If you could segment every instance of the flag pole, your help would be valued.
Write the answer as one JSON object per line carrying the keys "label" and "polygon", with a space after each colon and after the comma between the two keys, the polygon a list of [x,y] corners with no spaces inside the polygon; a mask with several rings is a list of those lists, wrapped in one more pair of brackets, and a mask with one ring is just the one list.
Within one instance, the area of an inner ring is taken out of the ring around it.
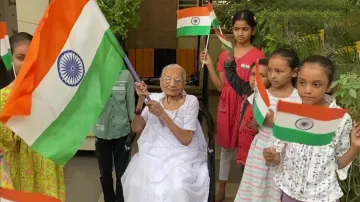
{"label": "flag pole", "polygon": [[[128,67],[128,68],[130,71],[135,80],[135,81],[140,83],[141,81],[134,68],[131,63],[126,54],[124,54],[123,58]],[[149,96],[147,94],[146,98],[148,102],[149,101],[151,100]]]}
{"label": "flag pole", "polygon": [[[205,49],[205,53],[207,56],[208,52],[208,47],[209,43],[210,33],[207,37]],[[202,68],[204,68],[204,60],[202,60]]]}
{"label": "flag pole", "polygon": [[16,78],[17,77],[15,68],[14,63],[12,63],[12,67],[14,75],[15,80]]}

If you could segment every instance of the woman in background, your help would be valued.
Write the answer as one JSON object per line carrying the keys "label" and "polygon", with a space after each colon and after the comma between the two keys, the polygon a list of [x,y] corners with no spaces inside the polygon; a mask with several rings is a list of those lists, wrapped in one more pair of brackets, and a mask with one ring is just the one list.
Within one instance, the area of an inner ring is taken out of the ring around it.
{"label": "woman in background", "polygon": [[[33,150],[21,139],[2,123],[0,123],[0,148],[4,149],[5,158],[9,165],[12,180],[14,188],[18,190],[43,194],[55,197],[65,202],[65,189],[63,167],[59,166],[54,162],[44,158]],[[10,37],[10,43],[13,55],[13,61],[16,74],[18,74],[22,65],[30,45],[33,36],[24,32],[20,32]],[[5,88],[1,89],[0,94],[0,111],[2,110],[10,94],[12,88],[15,81],[11,83]]]}

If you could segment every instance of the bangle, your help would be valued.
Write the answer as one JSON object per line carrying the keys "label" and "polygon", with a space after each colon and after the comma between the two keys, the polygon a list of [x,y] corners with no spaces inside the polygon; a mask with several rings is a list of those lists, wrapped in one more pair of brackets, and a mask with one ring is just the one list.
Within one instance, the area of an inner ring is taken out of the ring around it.
{"label": "bangle", "polygon": [[143,110],[140,109],[136,109],[135,111],[135,115],[141,115],[141,111]]}

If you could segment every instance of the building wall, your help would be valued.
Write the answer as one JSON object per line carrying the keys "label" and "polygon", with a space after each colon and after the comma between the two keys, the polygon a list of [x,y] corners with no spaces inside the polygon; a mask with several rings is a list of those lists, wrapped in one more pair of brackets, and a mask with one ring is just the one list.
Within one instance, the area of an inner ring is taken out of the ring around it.
{"label": "building wall", "polygon": [[27,32],[31,34],[34,34],[39,23],[47,8],[49,4],[50,0],[16,0],[17,17],[17,21],[18,31],[21,32]]}
{"label": "building wall", "polygon": [[16,4],[15,0],[2,0],[0,3],[0,21],[4,21],[7,22],[8,27],[8,31],[9,35],[11,35],[17,32],[17,23]]}

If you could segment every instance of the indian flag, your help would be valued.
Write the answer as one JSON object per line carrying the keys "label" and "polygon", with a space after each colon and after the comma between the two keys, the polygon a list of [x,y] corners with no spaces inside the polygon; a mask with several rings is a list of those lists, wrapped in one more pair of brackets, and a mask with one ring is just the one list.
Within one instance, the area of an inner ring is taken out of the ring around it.
{"label": "indian flag", "polygon": [[10,45],[9,40],[7,29],[7,24],[4,22],[0,22],[0,53],[3,61],[7,70],[8,70],[12,68],[12,56],[11,49]]}
{"label": "indian flag", "polygon": [[268,113],[270,104],[270,101],[267,93],[266,88],[261,79],[261,76],[259,70],[259,62],[257,59],[256,64],[256,85],[254,92],[253,111],[255,120],[256,120],[259,125],[259,126],[263,126],[264,121],[267,113]]}
{"label": "indian flag", "polygon": [[60,202],[60,200],[52,197],[36,193],[34,193],[19,191],[12,189],[2,188],[1,186],[0,191],[0,202]]}
{"label": "indian flag", "polygon": [[214,10],[213,5],[209,2],[207,6],[208,9],[210,14],[211,23],[214,28],[219,29],[220,29],[220,24],[218,20]]}
{"label": "indian flag", "polygon": [[177,35],[178,37],[183,36],[191,36],[208,35],[210,34],[211,24],[211,20],[209,15],[209,11],[207,7],[194,7],[190,8],[184,9],[177,11]]}
{"label": "indian flag", "polygon": [[311,105],[306,105],[295,103],[290,103],[282,101],[279,101],[277,108],[277,112],[274,121],[273,132],[274,136],[281,140],[285,141],[298,143],[307,145],[318,146],[329,144],[335,136],[338,128],[343,120],[344,115],[346,114],[347,110],[339,108],[329,108],[321,106]]}
{"label": "indian flag", "polygon": [[10,96],[2,112],[0,119],[3,122],[37,152],[61,165],[65,164],[77,151],[96,122],[111,94],[112,88],[120,73],[125,67],[122,57],[124,53],[104,16],[94,0],[52,0],[37,30],[29,49],[28,53]]}
{"label": "indian flag", "polygon": [[222,43],[225,49],[229,50],[228,51],[232,53],[234,52],[232,44],[226,37],[217,30],[215,30],[215,34],[217,35],[219,39]]}

